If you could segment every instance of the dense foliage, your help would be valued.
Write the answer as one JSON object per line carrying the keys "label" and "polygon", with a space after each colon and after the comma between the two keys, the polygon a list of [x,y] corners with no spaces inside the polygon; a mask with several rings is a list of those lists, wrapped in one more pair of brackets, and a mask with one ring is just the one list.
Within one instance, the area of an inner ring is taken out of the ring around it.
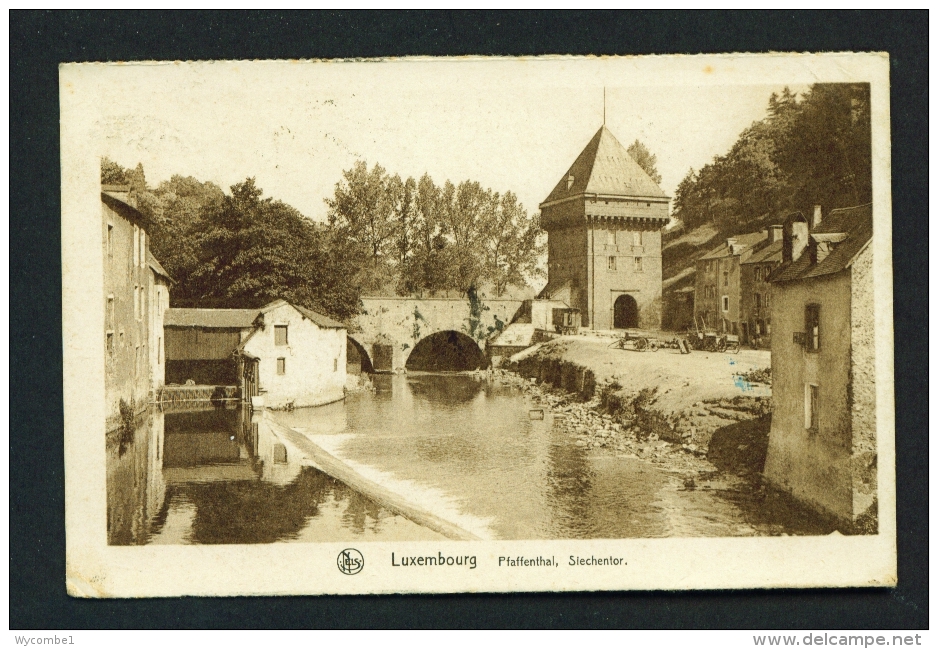
{"label": "dense foliage", "polygon": [[696,171],[691,169],[675,191],[673,214],[690,229],[709,222],[722,231],[742,231],[748,223],[768,217],[774,219],[795,210],[808,214],[817,203],[826,210],[870,202],[872,198],[870,101],[868,84],[815,84],[799,98],[786,87],[780,95],[773,93],[769,100],[767,116],[744,130],[729,152]]}
{"label": "dense foliage", "polygon": [[331,233],[283,202],[263,197],[253,178],[232,186],[228,195],[215,184],[177,175],[153,189],[147,186],[142,166],[128,170],[105,158],[102,162],[102,183],[130,184],[138,207],[150,220],[151,251],[175,281],[171,295],[173,305],[227,308],[251,308],[282,298],[344,320],[359,311],[359,290],[347,279],[355,273],[348,259],[334,250]]}
{"label": "dense foliage", "polygon": [[528,214],[512,192],[501,194],[472,181],[464,181],[457,186],[447,181],[440,187],[426,174],[417,181],[390,175],[377,163],[369,170],[365,162],[357,162],[336,186],[333,198],[328,199],[330,232],[345,246],[345,254],[356,261],[359,269],[358,282],[365,291],[420,295],[451,291],[461,294],[484,287],[491,287],[495,295],[501,295],[510,286],[525,286],[528,279],[544,273],[536,265],[545,248],[536,218]]}
{"label": "dense foliage", "polygon": [[291,206],[264,195],[252,177],[231,187],[228,194],[215,184],[177,175],[153,188],[147,184],[142,164],[131,171],[104,157],[101,170],[102,184],[130,184],[138,208],[149,218],[151,250],[176,283],[171,293],[173,305],[247,309],[281,298],[345,320],[359,312],[362,292],[430,295],[449,291],[464,295],[488,286],[499,296],[511,285],[520,286],[541,273],[536,264],[544,248],[536,220],[524,210],[513,193],[499,194],[470,181],[438,187],[426,174],[418,181],[388,175],[378,164],[369,171],[363,162],[344,172],[329,203],[329,225],[316,224]]}

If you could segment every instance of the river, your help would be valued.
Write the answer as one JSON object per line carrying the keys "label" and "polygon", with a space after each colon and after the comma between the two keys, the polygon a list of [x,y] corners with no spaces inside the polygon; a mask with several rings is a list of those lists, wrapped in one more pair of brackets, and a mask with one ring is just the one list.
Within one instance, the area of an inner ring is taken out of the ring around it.
{"label": "river", "polygon": [[[374,392],[351,393],[345,401],[322,407],[275,413],[276,420],[298,430],[376,482],[405,496],[409,501],[486,539],[558,539],[825,534],[832,530],[788,502],[773,500],[739,480],[715,481],[710,489],[685,489],[681,477],[647,461],[585,449],[554,426],[549,411],[543,419],[530,418],[534,405],[519,389],[457,374],[376,375]],[[304,466],[265,435],[242,409],[216,409],[191,412],[152,413],[122,440],[108,440],[108,536],[110,544],[311,542],[357,540],[431,540],[443,537],[387,510],[314,468]]]}

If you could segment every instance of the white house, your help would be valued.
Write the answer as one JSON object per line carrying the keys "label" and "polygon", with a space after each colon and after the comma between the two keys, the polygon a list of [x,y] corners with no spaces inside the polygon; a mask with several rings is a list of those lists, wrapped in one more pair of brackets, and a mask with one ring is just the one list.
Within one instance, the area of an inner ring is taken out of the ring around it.
{"label": "white house", "polygon": [[253,372],[257,382],[257,391],[264,397],[265,405],[272,408],[317,406],[343,399],[346,380],[346,326],[318,313],[282,300],[276,300],[261,309],[254,328],[240,344],[238,350],[245,367],[253,366]]}

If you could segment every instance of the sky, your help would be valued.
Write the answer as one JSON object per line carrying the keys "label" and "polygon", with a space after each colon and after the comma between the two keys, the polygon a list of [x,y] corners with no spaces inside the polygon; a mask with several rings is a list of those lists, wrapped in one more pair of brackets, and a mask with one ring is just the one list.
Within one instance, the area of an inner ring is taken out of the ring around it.
{"label": "sky", "polygon": [[773,75],[746,75],[742,84],[740,75],[694,64],[669,75],[636,59],[459,60],[372,62],[252,62],[98,65],[85,80],[95,115],[93,137],[103,154],[129,168],[142,162],[151,187],[177,173],[228,187],[252,176],[265,194],[284,201],[315,221],[327,218],[326,204],[343,172],[359,160],[380,164],[391,173],[418,178],[426,172],[437,182],[473,180],[498,192],[513,191],[530,212],[544,200],[603,122],[604,87],[606,125],[625,147],[638,138],[656,156],[663,189],[670,197],[689,168],[697,169],[728,150],[745,127],[764,117],[769,95],[787,85],[797,92],[808,90],[803,80],[770,82]]}

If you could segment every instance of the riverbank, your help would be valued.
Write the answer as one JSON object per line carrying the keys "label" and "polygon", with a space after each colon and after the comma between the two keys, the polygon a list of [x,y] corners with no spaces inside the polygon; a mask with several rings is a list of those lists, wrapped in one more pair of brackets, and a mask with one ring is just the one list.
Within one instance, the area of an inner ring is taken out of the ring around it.
{"label": "riverbank", "polygon": [[742,477],[759,487],[771,421],[771,386],[751,379],[768,380],[769,353],[747,349],[737,354],[695,353],[682,355],[676,350],[661,350],[656,353],[611,349],[607,338],[578,336],[558,339],[517,357],[503,370],[489,370],[491,380],[519,386],[552,412],[558,425],[575,439],[577,445],[599,452],[641,459],[682,475],[688,488],[721,475]]}

